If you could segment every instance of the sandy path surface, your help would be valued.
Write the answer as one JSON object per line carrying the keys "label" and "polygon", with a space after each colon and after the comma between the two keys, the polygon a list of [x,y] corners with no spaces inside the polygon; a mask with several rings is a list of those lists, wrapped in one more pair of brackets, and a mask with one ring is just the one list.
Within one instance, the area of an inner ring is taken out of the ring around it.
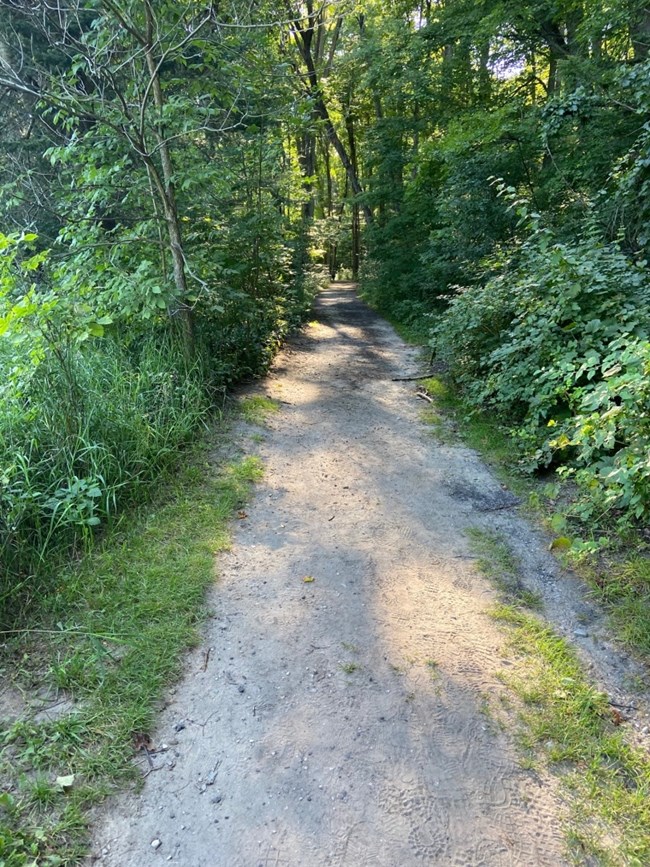
{"label": "sandy path surface", "polygon": [[[504,667],[503,636],[485,613],[496,597],[477,570],[463,530],[520,520],[509,513],[514,502],[469,449],[437,444],[421,421],[413,384],[390,380],[416,371],[417,355],[357,299],[350,287],[338,284],[319,296],[318,323],[293,343],[258,390],[285,402],[257,447],[267,469],[244,521],[238,523],[232,552],[221,559],[204,646],[190,657],[187,673],[162,715],[157,740],[170,748],[155,758],[162,769],[148,776],[142,793],[118,798],[95,830],[95,854],[109,867],[143,867],[169,861],[190,867],[275,867],[455,865],[563,865],[560,807],[549,784],[518,767],[510,737],[491,722],[484,703],[502,689],[496,675]],[[541,547],[532,535],[518,540],[522,548]]]}

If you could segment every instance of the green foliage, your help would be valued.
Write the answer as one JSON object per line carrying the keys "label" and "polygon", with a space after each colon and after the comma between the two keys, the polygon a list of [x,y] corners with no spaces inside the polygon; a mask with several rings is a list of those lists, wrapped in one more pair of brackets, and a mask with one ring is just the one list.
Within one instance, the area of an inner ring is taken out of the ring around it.
{"label": "green foliage", "polygon": [[252,484],[261,477],[260,461],[249,456],[225,466],[214,467],[202,449],[188,456],[185,467],[144,511],[130,510],[129,519],[109,534],[95,550],[53,576],[56,590],[38,610],[39,620],[22,634],[4,637],[12,659],[24,660],[13,675],[28,692],[35,678],[53,690],[64,689],[75,705],[71,713],[55,721],[21,719],[5,726],[0,742],[0,771],[6,791],[0,797],[0,863],[9,866],[80,864],[85,852],[89,811],[111,791],[140,777],[133,757],[139,741],[150,734],[164,686],[180,673],[182,654],[196,642],[204,592],[214,579],[214,555],[229,545],[229,520],[234,510],[244,507]]}
{"label": "green foliage", "polygon": [[[264,373],[285,336],[303,320],[319,282],[298,254],[308,234],[302,220],[298,159],[289,139],[296,126],[293,92],[278,56],[277,33],[263,28],[222,28],[196,4],[141,4],[128,1],[110,7],[71,3],[60,22],[0,1],[0,38],[12,34],[0,77],[13,99],[0,140],[0,214],[3,224],[21,227],[0,240],[0,622],[19,617],[28,604],[52,586],[53,577],[65,557],[83,550],[129,505],[146,497],[161,476],[173,468],[233,383]],[[224,3],[218,15],[246,24],[240,8]],[[161,36],[152,43],[147,37],[148,27]],[[271,4],[256,12],[272,15]]]}
{"label": "green foliage", "polygon": [[650,783],[650,764],[645,753],[629,744],[620,728],[616,729],[617,715],[608,704],[606,696],[596,690],[586,677],[572,647],[535,616],[512,606],[499,606],[493,614],[508,630],[515,663],[514,673],[503,679],[521,698],[521,744],[531,762],[543,761],[559,773],[571,797],[569,842],[577,863],[596,857],[596,863],[615,865],[642,865],[650,856],[650,845],[647,832],[649,814],[647,794]]}
{"label": "green foliage", "polygon": [[649,333],[650,282],[644,264],[631,261],[615,243],[605,243],[592,234],[573,244],[556,242],[548,231],[538,230],[487,284],[467,289],[453,299],[443,322],[436,329],[434,340],[438,355],[449,365],[454,377],[476,405],[493,408],[503,417],[518,422],[514,431],[529,467],[545,466],[553,461],[571,472],[589,495],[580,512],[586,516],[593,508],[626,510],[639,519],[648,509],[646,458],[649,436],[643,421],[647,405],[648,346],[642,338]]}
{"label": "green foliage", "polygon": [[577,480],[583,497],[573,510],[581,518],[613,516],[618,520],[645,520],[650,513],[647,467],[647,356],[649,283],[647,271],[649,197],[648,72],[648,15],[643,3],[565,3],[529,5],[454,0],[425,9],[408,3],[392,6],[388,22],[384,4],[372,5],[354,58],[363,70],[355,105],[367,120],[362,142],[367,200],[373,204],[375,220],[366,233],[368,255],[363,270],[363,289],[371,303],[414,333],[434,325],[434,346],[471,410],[496,412],[499,422],[512,428],[525,469],[556,467]]}
{"label": "green foliage", "polygon": [[51,267],[45,252],[34,254],[25,246],[36,243],[34,235],[23,239],[0,237],[0,326],[2,330],[0,428],[0,604],[3,620],[16,616],[34,597],[48,587],[54,560],[91,543],[96,529],[104,527],[124,505],[142,499],[161,474],[178,464],[182,448],[192,441],[220,393],[235,380],[263,373],[287,331],[296,326],[311,304],[315,285],[307,275],[290,285],[287,259],[280,277],[271,277],[271,265],[280,257],[277,249],[269,254],[265,278],[243,270],[245,281],[254,281],[249,292],[230,290],[228,303],[200,318],[194,359],[188,361],[178,333],[163,320],[145,332],[130,314],[114,312],[116,319],[97,308],[102,300],[80,284],[73,293],[66,269]]}
{"label": "green foliage", "polygon": [[650,426],[647,419],[650,406],[650,344],[645,340],[618,339],[607,346],[607,353],[599,362],[598,373],[600,381],[592,388],[581,390],[575,414],[564,426],[559,435],[550,442],[553,447],[564,447],[574,450],[573,467],[564,471],[572,474],[581,486],[588,490],[591,498],[602,511],[623,510],[636,519],[645,518],[650,511],[650,469],[648,465],[648,450],[650,443]]}
{"label": "green foliage", "polygon": [[42,361],[21,389],[5,387],[0,415],[0,438],[4,446],[0,482],[0,553],[3,603],[10,608],[40,589],[34,575],[43,575],[46,560],[59,552],[90,541],[93,528],[106,522],[124,502],[140,498],[147,486],[178,461],[179,448],[192,439],[209,406],[200,368],[185,369],[177,341],[163,336],[149,339],[131,352],[109,337],[96,346],[61,350]]}
{"label": "green foliage", "polygon": [[496,175],[508,178],[511,183],[521,183],[523,172],[518,137],[525,135],[513,109],[507,108],[495,115],[468,113],[451,123],[443,140],[435,138],[422,144],[411,168],[415,180],[400,192],[401,200],[397,212],[379,220],[368,234],[370,254],[365,267],[363,284],[371,302],[380,309],[406,322],[419,319],[439,303],[453,285],[474,278],[480,262],[500,243],[512,235],[514,220],[500,202],[489,178]]}

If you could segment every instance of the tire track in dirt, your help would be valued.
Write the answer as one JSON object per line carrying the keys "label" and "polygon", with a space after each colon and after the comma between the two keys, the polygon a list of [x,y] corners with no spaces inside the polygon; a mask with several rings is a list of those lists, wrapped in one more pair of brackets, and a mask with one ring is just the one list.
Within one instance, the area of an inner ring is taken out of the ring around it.
{"label": "tire track in dirt", "polygon": [[[210,601],[215,615],[206,628],[205,646],[189,659],[187,673],[161,717],[158,740],[168,743],[161,770],[148,776],[141,794],[118,797],[95,827],[95,855],[109,867],[143,867],[168,861],[188,867],[410,867],[414,865],[562,865],[564,857],[561,830],[562,808],[549,782],[518,767],[510,739],[484,714],[485,697],[499,694],[503,638],[486,614],[495,594],[476,569],[463,530],[480,522],[482,513],[457,492],[474,491],[481,503],[498,503],[504,492],[467,448],[435,445],[419,420],[412,384],[390,381],[413,370],[417,353],[357,299],[351,287],[338,284],[319,296],[318,320],[280,356],[263,389],[285,403],[259,448],[267,473],[237,530],[232,551],[218,562],[220,577]],[[203,671],[207,647],[213,648]]]}

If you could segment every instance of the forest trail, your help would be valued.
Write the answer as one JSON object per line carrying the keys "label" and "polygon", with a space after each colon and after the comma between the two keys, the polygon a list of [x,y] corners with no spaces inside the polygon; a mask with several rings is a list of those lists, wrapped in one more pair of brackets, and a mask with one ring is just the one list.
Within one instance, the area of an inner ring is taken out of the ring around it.
{"label": "forest trail", "polygon": [[193,867],[371,867],[409,867],[413,865],[563,865],[560,804],[549,782],[518,767],[511,737],[492,722],[485,705],[504,689],[496,675],[508,665],[502,651],[505,638],[486,613],[496,594],[477,569],[464,531],[470,527],[508,526],[522,547],[548,560],[539,541],[512,512],[514,502],[470,449],[436,443],[418,416],[422,406],[411,383],[390,381],[417,371],[417,351],[403,343],[390,327],[358,300],[350,284],[335,284],[319,296],[314,323],[279,357],[269,377],[256,388],[283,403],[257,446],[267,472],[236,532],[232,551],[221,559],[203,646],[190,656],[186,673],[162,715],[156,743],[167,743],[141,793],[116,799],[95,829],[94,853],[108,867],[140,867],[167,862]]}

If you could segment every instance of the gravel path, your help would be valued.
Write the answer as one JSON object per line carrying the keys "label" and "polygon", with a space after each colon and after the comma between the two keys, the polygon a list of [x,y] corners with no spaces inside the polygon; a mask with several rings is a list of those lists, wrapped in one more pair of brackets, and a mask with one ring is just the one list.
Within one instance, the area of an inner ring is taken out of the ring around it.
{"label": "gravel path", "polygon": [[317,319],[280,359],[258,390],[284,402],[257,449],[267,471],[236,533],[232,552],[221,559],[204,645],[189,658],[187,673],[162,715],[156,742],[169,748],[154,759],[163,769],[148,775],[142,793],[117,799],[96,827],[94,856],[110,867],[144,867],[169,861],[187,867],[410,867],[414,865],[562,865],[561,808],[549,783],[518,767],[510,736],[493,723],[485,707],[502,689],[497,676],[505,667],[503,636],[485,613],[496,597],[477,571],[464,529],[501,522],[524,549],[543,548],[512,511],[513,501],[469,449],[437,444],[422,421],[413,383],[390,381],[417,371],[417,356],[342,283],[319,296]]}

